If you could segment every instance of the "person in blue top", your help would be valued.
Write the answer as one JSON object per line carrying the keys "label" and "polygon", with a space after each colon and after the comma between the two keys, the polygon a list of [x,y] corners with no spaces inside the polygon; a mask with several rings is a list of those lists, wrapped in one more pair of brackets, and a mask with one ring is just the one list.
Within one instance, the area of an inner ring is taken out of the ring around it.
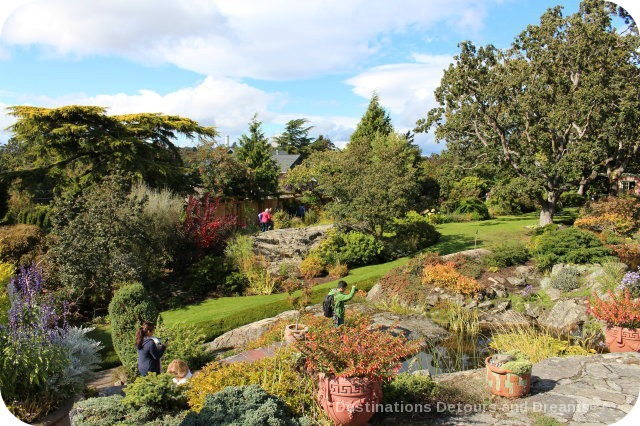
{"label": "person in blue top", "polygon": [[135,345],[137,350],[138,358],[138,370],[143,377],[152,372],[160,375],[160,361],[166,349],[166,344],[160,343],[159,339],[152,336],[155,330],[155,325],[152,323],[144,321],[136,333]]}

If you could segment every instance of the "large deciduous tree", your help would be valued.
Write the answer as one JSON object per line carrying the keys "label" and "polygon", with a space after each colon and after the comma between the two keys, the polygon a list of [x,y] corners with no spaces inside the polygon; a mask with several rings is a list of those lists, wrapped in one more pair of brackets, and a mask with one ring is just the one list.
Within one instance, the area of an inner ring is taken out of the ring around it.
{"label": "large deciduous tree", "polygon": [[246,165],[238,159],[234,153],[230,151],[229,147],[225,146],[216,145],[210,142],[205,142],[199,144],[191,154],[188,160],[188,165],[194,170],[196,170],[200,178],[200,185],[205,193],[209,193],[215,196],[231,196],[244,197],[249,195],[249,171]]}
{"label": "large deciduous tree", "polygon": [[261,129],[261,122],[257,120],[257,114],[255,114],[249,124],[249,134],[241,136],[238,141],[239,146],[236,152],[238,160],[243,163],[248,168],[249,178],[249,185],[248,192],[251,198],[258,199],[262,199],[277,192],[278,180],[280,170],[271,153],[271,148],[267,139]]}
{"label": "large deciduous tree", "polygon": [[141,180],[154,187],[166,187],[183,192],[189,189],[190,181],[174,142],[178,136],[189,138],[212,139],[216,134],[215,128],[201,126],[194,121],[183,117],[148,113],[109,116],[104,107],[72,105],[58,108],[45,108],[26,106],[9,107],[9,112],[17,121],[8,129],[13,133],[5,152],[14,154],[11,169],[1,172],[7,179],[18,180],[24,189],[41,192],[47,195],[75,194],[82,189],[97,183],[104,177],[117,171]]}
{"label": "large deciduous tree", "polygon": [[344,151],[331,153],[331,162],[320,162],[318,169],[318,189],[332,200],[327,207],[337,220],[362,228],[366,232],[380,238],[396,217],[401,217],[416,206],[420,196],[422,176],[419,162],[420,158],[419,151],[403,137],[399,135],[378,133],[374,138],[366,143],[361,138],[355,143],[350,143]]}
{"label": "large deciduous tree", "polygon": [[517,37],[510,49],[500,50],[490,45],[478,48],[469,42],[463,42],[454,63],[447,69],[436,92],[436,98],[440,106],[429,111],[427,118],[419,121],[416,129],[423,132],[435,126],[437,138],[446,140],[450,149],[474,162],[489,159],[513,170],[516,174],[533,182],[540,188],[539,202],[541,206],[540,225],[551,223],[561,194],[568,189],[587,182],[594,171],[616,164],[619,171],[636,151],[640,132],[636,115],[640,106],[637,54],[638,36],[634,31],[619,34],[612,20],[616,7],[599,0],[590,0],[582,2],[578,13],[565,17],[561,7],[550,9],[542,16],[539,25],[531,25]]}

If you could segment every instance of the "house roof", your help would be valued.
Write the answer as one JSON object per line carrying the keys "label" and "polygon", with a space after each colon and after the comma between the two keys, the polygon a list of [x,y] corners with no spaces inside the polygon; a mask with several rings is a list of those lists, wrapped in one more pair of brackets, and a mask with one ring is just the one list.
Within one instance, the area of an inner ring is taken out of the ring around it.
{"label": "house roof", "polygon": [[285,173],[297,165],[301,162],[301,156],[298,154],[288,154],[285,152],[276,150],[272,154],[273,159],[277,162],[280,168],[281,173]]}

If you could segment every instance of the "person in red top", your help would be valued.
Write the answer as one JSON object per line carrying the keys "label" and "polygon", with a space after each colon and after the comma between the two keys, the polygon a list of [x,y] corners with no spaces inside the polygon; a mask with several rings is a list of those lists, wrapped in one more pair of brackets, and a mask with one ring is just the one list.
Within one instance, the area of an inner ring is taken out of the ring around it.
{"label": "person in red top", "polygon": [[271,217],[270,210],[268,207],[262,214],[260,218],[262,232],[265,232],[268,228],[271,221]]}

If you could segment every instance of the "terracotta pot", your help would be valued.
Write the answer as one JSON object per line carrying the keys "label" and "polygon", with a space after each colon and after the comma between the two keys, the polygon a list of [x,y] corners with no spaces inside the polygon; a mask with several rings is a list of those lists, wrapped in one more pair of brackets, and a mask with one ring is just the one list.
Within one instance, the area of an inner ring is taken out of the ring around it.
{"label": "terracotta pot", "polygon": [[366,424],[376,411],[376,407],[382,400],[382,380],[365,377],[344,378],[325,375],[321,373],[319,377],[319,384],[318,399],[320,404],[331,419],[336,425],[361,426]]}
{"label": "terracotta pot", "polygon": [[487,376],[487,384],[492,394],[505,397],[520,397],[528,394],[531,386],[531,371],[523,374],[517,374],[512,372],[490,364],[491,355],[485,359],[485,361]]}
{"label": "terracotta pot", "polygon": [[292,344],[300,340],[304,340],[305,336],[308,331],[308,326],[301,324],[295,325],[297,324],[290,324],[285,327],[284,337],[284,341],[288,344]]}
{"label": "terracotta pot", "polygon": [[607,346],[610,352],[640,352],[640,328],[632,329],[617,327],[607,327],[605,333],[605,338]]}

